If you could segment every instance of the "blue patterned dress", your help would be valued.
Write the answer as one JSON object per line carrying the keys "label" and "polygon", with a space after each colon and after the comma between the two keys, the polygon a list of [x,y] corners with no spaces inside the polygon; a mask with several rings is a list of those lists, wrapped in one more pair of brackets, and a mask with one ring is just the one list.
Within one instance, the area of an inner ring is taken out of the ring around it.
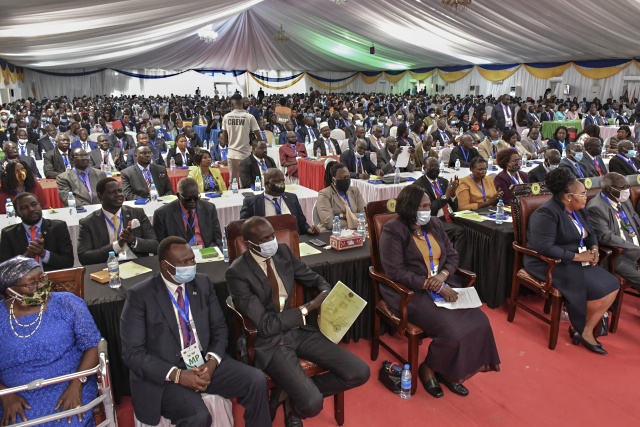
{"label": "blue patterned dress", "polygon": [[[40,326],[34,334],[27,338],[18,338],[11,329],[9,311],[4,301],[0,302],[0,376],[0,382],[9,388],[26,384],[40,378],[46,379],[77,372],[80,363],[85,350],[96,347],[101,337],[99,332],[83,300],[70,293],[59,292],[51,294],[42,318]],[[64,382],[21,393],[32,409],[24,411],[29,420],[53,413],[57,402],[69,383]],[[82,389],[82,404],[87,404],[98,395],[96,376],[92,375]],[[40,425],[53,426],[67,425],[80,426],[95,426],[90,409],[85,415],[81,424],[75,415],[69,425],[65,419],[59,423],[55,421]],[[37,323],[29,327],[16,326],[14,321],[14,328],[19,335],[29,335],[34,329]],[[37,320],[38,312],[17,319],[20,324],[29,324]],[[18,414],[17,422],[23,421]],[[0,407],[0,418],[3,411]]]}

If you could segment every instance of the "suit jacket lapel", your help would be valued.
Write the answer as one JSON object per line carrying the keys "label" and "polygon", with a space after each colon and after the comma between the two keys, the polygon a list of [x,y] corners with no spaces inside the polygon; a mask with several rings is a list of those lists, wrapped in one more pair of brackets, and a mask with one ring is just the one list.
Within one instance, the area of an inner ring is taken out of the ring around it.
{"label": "suit jacket lapel", "polygon": [[164,316],[170,329],[180,348],[182,347],[182,343],[180,341],[179,326],[175,314],[174,308],[170,298],[168,289],[164,283],[161,273],[157,273],[154,281],[156,289],[156,293],[155,297],[160,310]]}
{"label": "suit jacket lapel", "polygon": [[94,226],[96,231],[96,238],[100,240],[98,246],[101,247],[109,244],[109,232],[102,209],[99,209],[92,214],[94,217],[93,222],[95,222]]}
{"label": "suit jacket lapel", "polygon": [[283,193],[283,199],[288,208],[290,212],[293,216],[297,217],[297,210],[295,204],[291,198],[287,193]]}
{"label": "suit jacket lapel", "polygon": [[290,277],[287,273],[291,270],[288,268],[286,260],[282,260],[282,255],[278,252],[272,258],[273,263],[280,278],[287,292],[287,300],[289,300],[293,294],[294,282],[294,277]]}
{"label": "suit jacket lapel", "polygon": [[[269,304],[275,307],[275,303],[273,301],[273,294],[270,283],[265,273],[254,259],[252,255],[248,251],[243,255],[246,257],[248,265],[252,272],[256,277],[262,285],[264,294],[272,296],[269,299]],[[277,274],[281,274],[276,265]],[[278,309],[280,308],[276,307]]]}
{"label": "suit jacket lapel", "polygon": [[[171,215],[176,224],[177,230],[179,230],[178,235],[184,238],[186,237],[186,232],[182,216],[182,211],[179,200],[172,208]],[[199,222],[202,223],[200,219],[199,217]]]}
{"label": "suit jacket lapel", "polygon": [[[198,289],[195,280],[185,284],[186,296],[189,302],[189,306],[191,313],[192,318],[195,324],[196,331],[201,331],[198,335],[199,341],[203,348],[206,348],[206,344],[208,343],[208,336],[207,339],[207,343],[203,343],[203,339],[206,335],[202,333],[205,330],[203,324],[204,323],[202,317],[204,313],[200,304],[201,301],[197,293]],[[211,292],[215,292],[212,288]]]}

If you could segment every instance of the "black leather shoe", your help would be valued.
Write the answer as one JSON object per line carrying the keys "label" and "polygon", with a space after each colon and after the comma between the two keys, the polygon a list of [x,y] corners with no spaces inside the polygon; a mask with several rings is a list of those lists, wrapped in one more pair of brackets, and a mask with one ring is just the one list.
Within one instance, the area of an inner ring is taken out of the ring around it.
{"label": "black leather shoe", "polygon": [[436,378],[433,378],[429,380],[425,381],[421,378],[420,378],[424,388],[431,395],[436,398],[440,398],[444,396],[443,390],[442,389]]}
{"label": "black leather shoe", "polygon": [[303,423],[301,419],[292,412],[289,412],[289,414],[285,415],[285,427],[303,427]]}
{"label": "black leather shoe", "polygon": [[462,396],[467,396],[469,393],[468,389],[460,383],[452,382],[447,380],[443,377],[440,374],[436,373],[436,377],[440,383],[444,384],[449,390],[455,394]]}
{"label": "black leather shoe", "polygon": [[595,353],[605,355],[609,353],[605,350],[599,345],[594,345],[587,342],[582,336],[582,335],[576,332],[576,333],[573,337],[573,344],[576,345],[581,344],[586,348],[591,351]]}
{"label": "black leather shoe", "polygon": [[[569,333],[570,337],[572,340],[574,345],[578,345],[580,339],[576,338],[576,335],[579,335],[573,326],[569,326]],[[598,347],[602,347],[602,345],[594,336],[594,340],[596,341]]]}
{"label": "black leather shoe", "polygon": [[274,421],[278,407],[286,400],[286,394],[281,388],[277,387],[271,392],[269,403],[269,410],[272,422]]}

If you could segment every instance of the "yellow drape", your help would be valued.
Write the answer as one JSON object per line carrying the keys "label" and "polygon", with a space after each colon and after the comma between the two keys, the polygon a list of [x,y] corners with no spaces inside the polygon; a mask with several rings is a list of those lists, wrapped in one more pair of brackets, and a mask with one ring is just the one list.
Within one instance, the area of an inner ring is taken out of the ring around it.
{"label": "yellow drape", "polygon": [[439,69],[438,68],[438,73],[439,75],[444,81],[449,82],[454,82],[459,80],[463,78],[469,74],[475,68],[475,66],[468,69],[470,70],[464,71],[444,72]]}
{"label": "yellow drape", "polygon": [[347,86],[353,82],[358,76],[358,75],[353,76],[348,82],[342,85],[338,86],[334,86],[334,87],[324,84],[316,79],[305,73],[305,74],[315,85],[327,90],[334,90],[343,88]]}
{"label": "yellow drape", "polygon": [[581,74],[586,77],[593,79],[601,79],[611,77],[617,74],[628,67],[632,63],[630,62],[625,65],[620,67],[616,66],[607,67],[601,68],[584,68],[572,63],[575,69]]}
{"label": "yellow drape", "polygon": [[382,76],[382,72],[374,76],[367,76],[362,73],[360,73],[360,76],[365,83],[368,84],[373,84]]}
{"label": "yellow drape", "polygon": [[269,85],[263,82],[256,78],[253,74],[249,73],[249,76],[255,80],[260,85],[269,89],[275,90],[279,90],[287,88],[292,86],[301,80],[306,74],[307,73],[303,73],[298,77],[293,80],[289,83],[283,86],[279,86],[279,87]]}
{"label": "yellow drape", "polygon": [[547,79],[559,76],[561,74],[571,65],[571,61],[567,63],[559,66],[548,68],[538,68],[530,66],[526,64],[523,64],[526,70],[533,76],[540,79]]}
{"label": "yellow drape", "polygon": [[433,71],[422,73],[415,73],[411,71],[410,70],[410,74],[414,79],[419,80],[423,80],[428,78],[434,74],[436,70],[437,69],[431,70]]}
{"label": "yellow drape", "polygon": [[500,81],[505,79],[509,77],[515,73],[519,69],[521,65],[517,65],[512,71],[506,70],[487,70],[480,67],[476,67],[478,71],[486,80],[493,81]]}
{"label": "yellow drape", "polygon": [[391,75],[385,72],[384,73],[384,74],[386,78],[389,82],[394,84],[397,83],[405,76],[406,72],[406,71],[397,75]]}

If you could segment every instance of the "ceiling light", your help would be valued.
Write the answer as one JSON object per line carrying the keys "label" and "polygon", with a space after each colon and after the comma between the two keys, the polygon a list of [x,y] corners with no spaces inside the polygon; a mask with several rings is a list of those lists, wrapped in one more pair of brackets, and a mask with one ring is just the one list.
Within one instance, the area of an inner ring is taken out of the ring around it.
{"label": "ceiling light", "polygon": [[286,42],[290,40],[290,38],[285,32],[282,25],[281,24],[279,31],[273,37],[275,41],[284,42]]}
{"label": "ceiling light", "polygon": [[455,10],[455,12],[459,12],[458,11],[462,12],[468,8],[466,7],[472,3],[472,0],[442,0],[442,4]]}
{"label": "ceiling light", "polygon": [[336,4],[337,5],[343,5],[348,0],[329,0],[332,2]]}
{"label": "ceiling light", "polygon": [[218,33],[213,30],[213,25],[208,25],[198,30],[198,37],[206,43],[211,43],[217,40],[218,36]]}

